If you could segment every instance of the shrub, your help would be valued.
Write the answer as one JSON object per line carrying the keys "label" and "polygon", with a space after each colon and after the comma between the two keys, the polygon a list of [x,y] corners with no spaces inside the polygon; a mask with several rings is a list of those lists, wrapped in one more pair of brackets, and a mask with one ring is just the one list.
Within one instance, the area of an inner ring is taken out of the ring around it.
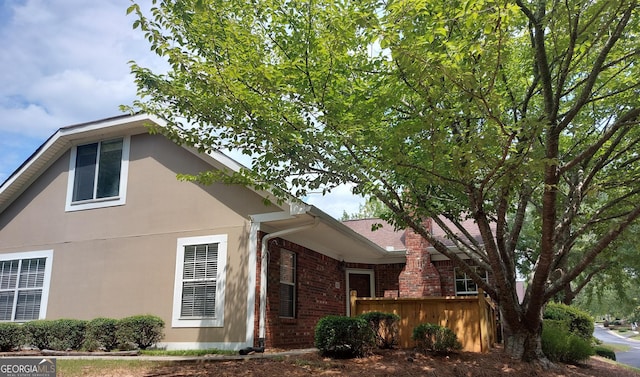
{"label": "shrub", "polygon": [[594,325],[593,318],[588,313],[573,307],[556,303],[550,303],[546,306],[543,318],[545,319],[565,321],[568,325],[568,330],[572,333],[586,340],[591,340],[594,330]]}
{"label": "shrub", "polygon": [[25,338],[22,326],[16,323],[8,322],[0,322],[0,351],[5,352],[11,351],[19,348],[24,345]]}
{"label": "shrub", "polygon": [[26,343],[32,347],[37,348],[41,350],[48,349],[52,349],[50,342],[52,338],[52,332],[53,322],[49,320],[33,320],[35,321],[26,322],[23,326],[26,339]]}
{"label": "shrub", "polygon": [[118,347],[118,340],[116,336],[117,327],[119,322],[118,320],[109,318],[96,318],[87,323],[83,348],[87,350],[92,351],[103,349],[106,351],[110,351]]}
{"label": "shrub", "polygon": [[542,342],[542,349],[546,356],[552,361],[559,361],[569,363],[576,363],[586,359],[594,354],[594,349],[591,345],[590,341],[570,331],[568,323],[564,320],[550,320],[548,319],[543,321]]}
{"label": "shrub", "polygon": [[375,343],[375,336],[369,324],[365,319],[356,317],[332,316],[328,316],[320,319],[317,324],[315,330],[315,346],[318,348],[322,355],[334,357],[354,357],[363,356]]}
{"label": "shrub", "polygon": [[398,344],[399,331],[398,324],[400,317],[397,315],[392,313],[374,312],[367,312],[358,316],[368,322],[375,335],[375,340],[377,348],[392,348]]}
{"label": "shrub", "polygon": [[458,340],[456,334],[451,329],[431,323],[425,323],[419,325],[413,329],[412,339],[416,341],[417,348],[424,352],[429,351],[440,353],[448,353],[462,348],[462,344]]}
{"label": "shrub", "polygon": [[159,317],[151,315],[138,315],[124,318],[119,321],[118,327],[116,333],[118,344],[125,344],[132,343],[141,349],[145,349],[158,342],[163,338],[164,321]]}
{"label": "shrub", "polygon": [[49,344],[52,350],[77,350],[81,349],[84,339],[85,329],[88,322],[84,320],[70,319],[59,319],[52,321],[52,325],[50,329],[50,335]]}
{"label": "shrub", "polygon": [[596,355],[604,357],[615,361],[616,360],[616,356],[614,350],[608,347],[600,345],[597,345],[594,350]]}

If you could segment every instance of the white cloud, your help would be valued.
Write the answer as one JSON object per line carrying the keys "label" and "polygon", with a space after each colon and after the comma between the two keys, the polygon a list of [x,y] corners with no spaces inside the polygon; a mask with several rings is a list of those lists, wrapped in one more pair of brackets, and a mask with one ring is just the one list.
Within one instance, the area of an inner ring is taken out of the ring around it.
{"label": "white cloud", "polygon": [[[2,47],[0,58],[0,183],[4,180],[50,136],[60,127],[101,119],[119,114],[118,105],[132,103],[136,95],[136,88],[127,62],[132,60],[155,71],[166,69],[167,63],[150,52],[150,48],[141,31],[131,29],[135,16],[126,16],[126,10],[131,4],[131,0],[101,0],[97,1],[79,0],[0,0],[0,40]],[[325,196],[312,195],[307,198],[308,202],[339,218],[345,209],[349,214],[357,211],[362,200],[353,196],[346,185]],[[150,6],[150,2],[140,2]]]}

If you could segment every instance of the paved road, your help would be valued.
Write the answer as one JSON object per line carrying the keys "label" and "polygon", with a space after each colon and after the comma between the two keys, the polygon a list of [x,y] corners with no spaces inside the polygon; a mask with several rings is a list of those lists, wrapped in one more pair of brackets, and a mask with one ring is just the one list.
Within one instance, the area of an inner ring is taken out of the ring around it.
{"label": "paved road", "polygon": [[629,351],[623,352],[616,352],[616,357],[618,362],[640,368],[640,341],[633,340],[629,340],[623,337],[614,334],[610,331],[600,326],[596,325],[594,335],[596,338],[601,340],[606,343],[626,345],[631,347]]}

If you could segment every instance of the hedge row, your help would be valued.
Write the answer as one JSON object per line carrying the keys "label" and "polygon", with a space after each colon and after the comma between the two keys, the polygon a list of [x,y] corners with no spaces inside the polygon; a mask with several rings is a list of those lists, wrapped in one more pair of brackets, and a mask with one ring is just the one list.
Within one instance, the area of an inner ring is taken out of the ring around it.
{"label": "hedge row", "polygon": [[97,318],[89,321],[69,319],[47,320],[37,320],[22,324],[7,322],[0,323],[0,351],[6,352],[26,347],[54,350],[81,350],[92,351],[101,350],[110,351],[116,349],[145,349],[163,339],[164,320],[156,316],[146,315],[139,315],[121,319]]}

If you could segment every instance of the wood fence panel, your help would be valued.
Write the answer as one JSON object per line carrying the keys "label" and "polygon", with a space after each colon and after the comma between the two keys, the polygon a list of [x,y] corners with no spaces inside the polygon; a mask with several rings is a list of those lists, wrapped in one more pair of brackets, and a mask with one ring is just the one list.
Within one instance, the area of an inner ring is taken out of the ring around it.
{"label": "wood fence panel", "polygon": [[374,311],[384,312],[397,314],[400,318],[399,329],[399,347],[404,348],[411,348],[415,346],[415,342],[411,338],[413,329],[421,323],[432,323],[447,327],[455,332],[462,344],[465,351],[478,352],[487,352],[496,340],[495,308],[483,295],[467,297],[436,297],[414,298],[355,298],[355,292],[351,292],[351,312],[352,316]]}

